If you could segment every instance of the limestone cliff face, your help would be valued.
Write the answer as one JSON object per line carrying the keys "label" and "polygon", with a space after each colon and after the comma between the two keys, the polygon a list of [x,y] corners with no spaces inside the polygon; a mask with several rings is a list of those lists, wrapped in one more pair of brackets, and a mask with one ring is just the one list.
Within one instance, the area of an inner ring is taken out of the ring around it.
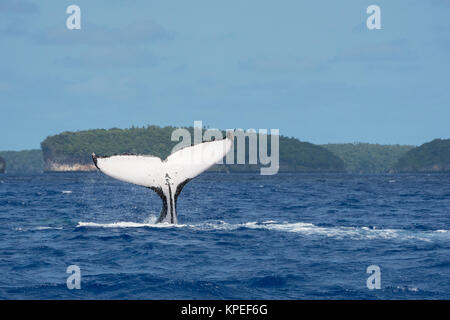
{"label": "limestone cliff face", "polygon": [[4,159],[0,157],[0,174],[1,174],[5,173],[6,169],[6,164]]}
{"label": "limestone cliff face", "polygon": [[97,170],[94,164],[84,164],[76,163],[70,164],[58,163],[50,162],[46,162],[44,171],[51,172],[64,172],[85,171],[93,171]]}

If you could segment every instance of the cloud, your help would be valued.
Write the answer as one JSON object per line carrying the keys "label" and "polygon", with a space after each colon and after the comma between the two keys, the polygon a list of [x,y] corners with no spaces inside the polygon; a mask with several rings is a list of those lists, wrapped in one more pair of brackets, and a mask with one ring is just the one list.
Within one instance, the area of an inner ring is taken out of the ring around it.
{"label": "cloud", "polygon": [[394,41],[390,42],[386,42],[368,45],[364,47],[356,47],[340,53],[333,59],[333,62],[365,62],[388,61],[404,60],[412,56],[412,52],[404,41]]}
{"label": "cloud", "polygon": [[0,92],[3,91],[10,91],[8,90],[12,89],[12,85],[10,83],[6,82],[0,81]]}
{"label": "cloud", "polygon": [[242,71],[265,72],[288,72],[311,71],[319,71],[325,69],[326,65],[322,62],[317,60],[313,60],[296,57],[292,56],[288,57],[276,57],[259,56],[240,61],[238,64],[238,69]]}
{"label": "cloud", "polygon": [[450,6],[450,0],[432,0],[432,4],[434,5],[441,6]]}
{"label": "cloud", "polygon": [[99,96],[103,98],[108,97],[124,97],[132,95],[136,92],[132,88],[131,81],[127,78],[117,78],[96,76],[86,80],[69,85],[66,89],[67,92],[74,95],[95,96]]}
{"label": "cloud", "polygon": [[363,46],[353,47],[343,51],[334,56],[320,60],[313,58],[311,59],[292,56],[284,57],[276,57],[259,56],[240,61],[238,64],[238,70],[242,71],[263,72],[316,72],[329,70],[335,63],[348,62],[362,62],[367,63],[371,62],[400,61],[411,60],[413,53],[406,41],[400,40],[395,41],[385,42],[370,44]]}
{"label": "cloud", "polygon": [[17,75],[15,75],[12,71],[12,69],[10,69],[0,66],[0,91],[10,91],[14,89],[13,83],[16,83],[18,79]]}
{"label": "cloud", "polygon": [[446,52],[450,52],[450,40],[446,39],[444,39],[439,42],[440,47]]}
{"label": "cloud", "polygon": [[64,26],[56,26],[42,30],[33,33],[33,37],[37,43],[48,45],[91,45],[89,46],[144,44],[151,42],[164,41],[173,39],[173,34],[154,21],[150,20],[145,20],[130,24],[122,28],[110,28],[83,21],[80,30],[69,30]]}
{"label": "cloud", "polygon": [[63,45],[67,46],[74,45],[84,45],[100,47],[103,46],[138,45],[171,40],[174,38],[174,34],[153,20],[147,20],[137,21],[120,28],[113,28],[96,24],[83,20],[80,30],[70,30],[66,28],[65,24],[61,24],[45,28],[32,28],[26,27],[27,23],[23,19],[18,21],[16,17],[14,21],[0,25],[0,34],[6,36],[23,36],[28,38],[38,44],[45,45]]}
{"label": "cloud", "polygon": [[14,21],[12,22],[6,23],[2,26],[0,26],[0,35],[7,37],[10,36],[23,36],[27,34],[28,30],[24,27],[26,24],[25,20],[21,19],[14,19]]}
{"label": "cloud", "polygon": [[37,12],[39,8],[38,7],[37,5],[31,2],[23,0],[1,0],[0,3],[0,13],[24,13],[26,14],[33,13]]}
{"label": "cloud", "polygon": [[361,22],[355,25],[352,29],[352,31],[356,33],[360,33],[364,32],[369,31],[368,29],[365,21],[364,21],[362,22]]}
{"label": "cloud", "polygon": [[79,53],[75,56],[67,56],[58,60],[62,64],[66,67],[73,67],[77,68],[81,67],[88,68],[136,68],[151,67],[157,65],[160,60],[147,50],[134,47],[126,47],[128,48],[119,47],[112,50],[102,47],[97,47],[95,48],[90,48],[86,52]]}

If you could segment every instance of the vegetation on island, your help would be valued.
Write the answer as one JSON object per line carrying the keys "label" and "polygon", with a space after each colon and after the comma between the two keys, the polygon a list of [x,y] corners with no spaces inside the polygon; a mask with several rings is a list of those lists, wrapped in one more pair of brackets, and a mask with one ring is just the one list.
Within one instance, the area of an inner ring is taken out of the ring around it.
{"label": "vegetation on island", "polygon": [[6,165],[5,161],[1,156],[0,158],[0,174],[6,173],[5,172],[5,165]]}
{"label": "vegetation on island", "polygon": [[344,144],[327,144],[322,146],[332,152],[344,161],[345,165],[346,171],[356,173],[384,173],[392,171],[398,160],[414,147],[406,145],[386,145],[363,143],[346,143]]}
{"label": "vegetation on island", "polygon": [[[134,127],[127,129],[114,128],[109,130],[101,129],[73,132],[66,132],[53,136],[47,137],[41,144],[45,165],[44,169],[49,171],[53,163],[66,164],[92,164],[91,154],[95,153],[103,156],[108,155],[129,153],[134,154],[151,154],[162,158],[166,158],[178,141],[171,141],[171,136],[176,127],[170,127],[148,126],[140,128]],[[344,171],[344,162],[325,148],[306,142],[302,142],[297,139],[280,136],[280,171]],[[226,170],[235,171],[251,171],[259,169],[260,165],[226,165]],[[248,161],[249,145],[247,139],[246,157]],[[268,147],[270,151],[270,136],[267,136]],[[193,137],[193,127],[187,128]]]}
{"label": "vegetation on island", "polygon": [[12,151],[0,151],[0,157],[4,159],[6,172],[14,174],[19,173],[41,173],[43,170],[43,160],[42,151],[38,149],[34,150]]}
{"label": "vegetation on island", "polygon": [[398,160],[394,167],[395,171],[400,172],[437,172],[450,171],[450,139],[436,139],[413,149],[408,152]]}
{"label": "vegetation on island", "polygon": [[176,141],[171,141],[171,135],[175,127],[168,127],[162,128],[155,126],[149,126],[145,128],[139,128],[133,127],[129,129],[123,129],[113,128],[108,130],[104,129],[100,129],[72,132],[64,132],[60,134],[48,137],[41,143],[44,160],[47,167],[50,162],[65,164],[92,164],[91,154],[95,153],[102,156],[127,153],[132,154],[151,154],[156,156],[165,158],[169,155],[171,150],[177,143]]}
{"label": "vegetation on island", "polygon": [[[417,147],[402,145],[384,145],[364,143],[353,143],[316,145],[290,137],[280,136],[280,172],[340,172],[344,171],[358,173],[417,172],[450,171],[450,139],[437,139]],[[91,153],[95,153],[102,156],[127,153],[132,154],[149,154],[164,158],[168,156],[173,148],[180,141],[172,141],[171,136],[176,127],[168,127],[148,126],[140,128],[134,127],[127,129],[101,129],[72,132],[64,132],[60,134],[48,137],[41,143],[42,150],[7,151],[0,152],[0,173],[2,169],[2,157],[4,160],[7,173],[38,173],[52,170],[52,164],[92,166]],[[260,165],[249,164],[249,140],[247,136],[246,141],[245,160],[246,164],[221,165],[215,166],[210,170],[219,171],[259,171]],[[237,160],[237,150],[235,141],[234,159]],[[269,155],[270,153],[270,136],[267,137]],[[193,127],[187,128],[193,137]],[[223,137],[226,133],[222,131]]]}

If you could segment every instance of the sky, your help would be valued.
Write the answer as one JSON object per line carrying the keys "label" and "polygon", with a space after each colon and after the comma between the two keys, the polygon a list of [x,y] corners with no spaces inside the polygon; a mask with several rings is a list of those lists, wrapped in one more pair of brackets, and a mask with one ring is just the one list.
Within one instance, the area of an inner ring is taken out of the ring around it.
{"label": "sky", "polygon": [[[281,134],[318,144],[352,142],[419,145],[436,138],[450,138],[450,0],[348,0],[344,1],[256,0],[201,1],[95,0],[0,0],[0,150],[36,149],[46,137],[60,132],[103,128],[155,125],[192,126],[197,119],[210,128],[279,129]],[[81,8],[81,30],[70,30],[66,27],[67,7],[74,4]],[[381,10],[381,30],[369,30],[366,25],[368,5],[377,4]]]}

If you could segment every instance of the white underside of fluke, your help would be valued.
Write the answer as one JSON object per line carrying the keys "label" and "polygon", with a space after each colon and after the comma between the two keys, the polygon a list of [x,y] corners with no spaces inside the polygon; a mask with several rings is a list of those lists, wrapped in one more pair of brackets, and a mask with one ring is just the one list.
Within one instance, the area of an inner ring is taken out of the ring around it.
{"label": "white underside of fluke", "polygon": [[113,178],[126,182],[150,188],[159,194],[163,202],[163,208],[158,222],[162,222],[177,223],[176,206],[176,200],[184,185],[189,181],[208,169],[222,159],[230,151],[234,137],[230,136],[225,139],[216,141],[205,142],[179,150],[171,154],[165,161],[157,157],[148,155],[116,155],[108,157],[99,157],[94,154],[92,155],[95,164],[100,171]]}

